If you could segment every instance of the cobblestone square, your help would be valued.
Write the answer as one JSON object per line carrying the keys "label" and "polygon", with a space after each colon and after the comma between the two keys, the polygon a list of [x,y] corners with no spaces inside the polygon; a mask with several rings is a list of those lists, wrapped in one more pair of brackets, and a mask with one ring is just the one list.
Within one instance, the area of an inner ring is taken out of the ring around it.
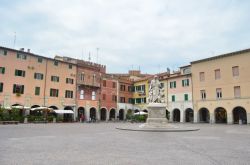
{"label": "cobblestone square", "polygon": [[[126,165],[151,164],[184,164],[188,165],[199,164],[207,165],[214,164],[237,165],[249,164],[250,160],[250,130],[248,125],[193,124],[201,130],[190,132],[171,132],[165,133],[124,131],[115,129],[116,126],[121,126],[128,125],[131,123],[76,123],[70,124],[65,123],[61,124],[30,124],[8,125],[0,125],[0,165],[25,164],[25,165],[34,164],[44,165],[51,164],[55,165],[68,164],[90,164],[95,165],[100,164],[122,164]],[[194,126],[191,124],[185,124],[188,126]]]}

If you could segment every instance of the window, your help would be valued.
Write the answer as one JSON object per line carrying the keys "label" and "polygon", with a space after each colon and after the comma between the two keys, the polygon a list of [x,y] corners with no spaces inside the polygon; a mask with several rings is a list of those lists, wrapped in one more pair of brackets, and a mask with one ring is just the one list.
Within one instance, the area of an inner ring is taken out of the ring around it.
{"label": "window", "polygon": [[24,85],[14,84],[13,87],[13,93],[23,94],[24,92]]}
{"label": "window", "polygon": [[3,92],[3,84],[4,83],[0,82],[0,92]]}
{"label": "window", "polygon": [[51,81],[55,82],[59,82],[59,77],[57,76],[51,76]]}
{"label": "window", "polygon": [[125,97],[120,97],[120,103],[125,103]]}
{"label": "window", "polygon": [[171,83],[170,81],[170,88],[176,88],[176,81],[172,81]]}
{"label": "window", "polygon": [[221,78],[220,71],[220,69],[216,69],[215,72],[215,80],[217,80]]}
{"label": "window", "polygon": [[116,95],[112,95],[112,101],[117,102],[117,96]]}
{"label": "window", "polygon": [[7,54],[7,50],[0,49],[0,55],[2,55],[6,56]]}
{"label": "window", "polygon": [[84,81],[84,73],[83,71],[80,75],[80,81]]}
{"label": "window", "polygon": [[234,66],[233,68],[232,66],[232,71],[233,77],[238,77],[239,75],[239,67],[238,66]]}
{"label": "window", "polygon": [[103,94],[102,97],[103,100],[106,100],[106,94]]}
{"label": "window", "polygon": [[103,87],[106,87],[106,80],[103,80]]}
{"label": "window", "polygon": [[35,95],[38,95],[36,96],[40,95],[40,87],[35,87]]}
{"label": "window", "polygon": [[93,74],[93,81],[95,84],[96,80],[96,76],[97,75]]}
{"label": "window", "polygon": [[128,86],[128,90],[129,92],[133,92],[134,91],[134,87],[132,86]]}
{"label": "window", "polygon": [[80,90],[80,99],[84,99],[84,90]]}
{"label": "window", "polygon": [[125,91],[126,87],[125,85],[120,85],[120,91]]}
{"label": "window", "polygon": [[200,91],[201,95],[201,99],[204,100],[206,99],[206,91],[204,90],[202,90]]}
{"label": "window", "polygon": [[112,82],[112,87],[115,88],[116,88],[116,83],[114,82]]}
{"label": "window", "polygon": [[0,74],[5,74],[5,67],[0,67]]}
{"label": "window", "polygon": [[38,63],[42,63],[43,59],[42,57],[38,57]]}
{"label": "window", "polygon": [[188,101],[188,94],[184,94],[184,101]]}
{"label": "window", "polygon": [[66,84],[74,84],[74,80],[70,78],[66,78]]}
{"label": "window", "polygon": [[186,79],[182,80],[182,86],[184,87],[189,86],[189,79]]}
{"label": "window", "polygon": [[201,82],[205,81],[205,73],[204,72],[200,72],[200,80]]}
{"label": "window", "polygon": [[217,88],[216,91],[216,95],[217,99],[223,98],[222,97],[222,89],[221,88]]}
{"label": "window", "polygon": [[72,69],[73,68],[72,64],[69,64],[69,69]]}
{"label": "window", "polygon": [[20,59],[26,60],[27,58],[27,56],[25,54],[17,53],[17,58]]}
{"label": "window", "polygon": [[96,100],[96,92],[94,91],[92,91],[92,100]]}
{"label": "window", "polygon": [[128,101],[128,103],[133,104],[134,104],[134,99],[133,98],[129,98]]}
{"label": "window", "polygon": [[142,90],[141,86],[136,86],[135,89],[136,92],[141,91],[142,91]]}
{"label": "window", "polygon": [[141,104],[141,98],[136,98],[135,101],[136,104]]}
{"label": "window", "polygon": [[172,95],[172,102],[175,102],[175,95]]}
{"label": "window", "polygon": [[56,89],[51,88],[50,91],[50,97],[58,97],[59,91],[60,90]]}
{"label": "window", "polygon": [[65,98],[73,98],[73,91],[67,90],[65,92]]}
{"label": "window", "polygon": [[141,103],[146,103],[146,98],[141,98]]}
{"label": "window", "polygon": [[41,73],[34,73],[34,79],[43,80],[43,74]]}
{"label": "window", "polygon": [[58,61],[54,61],[54,65],[57,66],[58,66]]}
{"label": "window", "polygon": [[17,70],[16,68],[15,72],[15,76],[25,77],[25,71],[21,70]]}
{"label": "window", "polygon": [[240,98],[241,97],[241,93],[240,86],[235,86],[234,89],[234,94],[235,98]]}

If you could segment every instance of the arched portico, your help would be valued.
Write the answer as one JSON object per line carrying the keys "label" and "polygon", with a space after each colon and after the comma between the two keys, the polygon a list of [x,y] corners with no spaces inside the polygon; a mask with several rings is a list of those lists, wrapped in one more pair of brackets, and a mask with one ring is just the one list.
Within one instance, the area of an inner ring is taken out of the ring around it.
{"label": "arched portico", "polygon": [[227,123],[227,114],[226,110],[222,107],[219,107],[215,109],[214,113],[215,117],[214,115],[215,119],[215,123]]}
{"label": "arched portico", "polygon": [[185,122],[193,122],[194,120],[194,116],[193,109],[189,108],[185,110]]}
{"label": "arched portico", "polygon": [[198,112],[199,120],[197,120],[201,123],[209,123],[210,121],[210,114],[208,109],[206,108],[201,108]]}
{"label": "arched portico", "polygon": [[173,112],[173,122],[180,122],[180,110],[178,109],[174,109]]}
{"label": "arched portico", "polygon": [[116,113],[115,109],[112,108],[110,111],[109,116],[109,120],[115,120],[116,118]]}
{"label": "arched portico", "polygon": [[100,120],[102,121],[106,121],[107,119],[107,109],[105,108],[101,108],[100,113]]}
{"label": "arched portico", "polygon": [[233,116],[233,123],[236,124],[247,124],[247,114],[245,108],[238,106],[239,107],[235,107],[232,112]]}
{"label": "arched portico", "polygon": [[80,121],[85,121],[86,117],[85,112],[85,108],[83,107],[79,107],[77,113],[79,114],[77,114],[79,121],[82,120]]}
{"label": "arched portico", "polygon": [[120,109],[119,112],[119,120],[124,120],[124,109]]}
{"label": "arched portico", "polygon": [[90,109],[90,114],[89,112],[90,116],[88,117],[90,117],[90,121],[96,121],[96,115],[97,117],[96,113],[96,109],[93,107],[91,108]]}

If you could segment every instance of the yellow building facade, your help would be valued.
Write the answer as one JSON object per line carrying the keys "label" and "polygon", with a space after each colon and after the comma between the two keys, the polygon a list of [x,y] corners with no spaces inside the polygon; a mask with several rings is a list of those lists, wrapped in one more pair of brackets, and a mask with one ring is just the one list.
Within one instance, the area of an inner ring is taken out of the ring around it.
{"label": "yellow building facade", "polygon": [[250,63],[249,65],[250,57],[250,49],[219,55],[218,56],[197,61],[191,62],[191,66],[193,86],[193,95],[194,117],[194,122],[226,123],[230,124],[235,123],[244,123],[242,124],[250,123]]}

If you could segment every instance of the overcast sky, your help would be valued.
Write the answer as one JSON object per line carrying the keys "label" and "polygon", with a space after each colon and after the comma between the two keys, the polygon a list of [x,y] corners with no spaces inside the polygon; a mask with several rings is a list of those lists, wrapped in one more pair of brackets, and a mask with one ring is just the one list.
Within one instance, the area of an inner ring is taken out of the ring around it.
{"label": "overcast sky", "polygon": [[[166,71],[167,67],[174,69],[187,64],[191,61],[243,49],[250,48],[250,0],[244,0],[153,0],[61,0],[0,0],[0,15],[1,19],[0,28],[0,45],[12,48],[14,47],[14,35],[16,32],[16,40],[15,49],[23,48],[30,48],[33,53],[51,57],[58,55],[88,60],[89,51],[91,55],[91,61],[106,64],[108,72],[116,73],[118,72],[125,73],[130,69],[136,69],[140,68],[144,73],[156,73]],[[99,50],[97,59],[97,47]]]}

